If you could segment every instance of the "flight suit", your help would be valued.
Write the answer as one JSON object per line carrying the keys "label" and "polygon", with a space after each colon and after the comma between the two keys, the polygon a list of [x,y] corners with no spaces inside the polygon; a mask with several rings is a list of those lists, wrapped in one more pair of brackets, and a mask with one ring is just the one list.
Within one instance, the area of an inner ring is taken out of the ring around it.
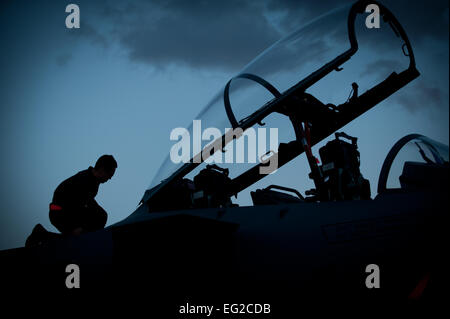
{"label": "flight suit", "polygon": [[94,199],[98,192],[99,182],[92,173],[93,167],[87,169],[79,172],[75,175],[62,182],[55,190],[50,208],[49,216],[52,224],[63,234],[69,234],[74,230],[80,227],[86,232],[98,230],[104,228],[107,220],[107,213]]}

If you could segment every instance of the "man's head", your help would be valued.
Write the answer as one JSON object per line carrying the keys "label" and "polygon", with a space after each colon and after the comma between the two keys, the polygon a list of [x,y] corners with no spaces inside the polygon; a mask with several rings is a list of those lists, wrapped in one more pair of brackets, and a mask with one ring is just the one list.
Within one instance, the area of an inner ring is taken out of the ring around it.
{"label": "man's head", "polygon": [[114,174],[117,167],[117,163],[113,156],[111,155],[102,155],[97,161],[93,170],[94,175],[100,183],[104,183],[110,179],[111,179]]}

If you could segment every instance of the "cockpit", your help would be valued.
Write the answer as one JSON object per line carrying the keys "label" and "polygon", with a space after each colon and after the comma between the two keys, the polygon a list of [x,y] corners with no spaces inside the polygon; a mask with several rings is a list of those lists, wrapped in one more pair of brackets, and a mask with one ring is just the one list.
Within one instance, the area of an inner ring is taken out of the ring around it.
{"label": "cockpit", "polygon": [[[356,138],[338,131],[344,126],[364,113],[419,76],[410,43],[401,25],[387,8],[373,1],[359,1],[352,5],[344,6],[318,18],[281,39],[261,53],[219,91],[187,127],[173,134],[174,146],[146,191],[141,202],[149,207],[149,211],[233,206],[231,198],[271,174],[304,153],[310,170],[307,176],[293,178],[311,178],[315,187],[302,193],[294,189],[276,185],[266,186],[266,197],[252,193],[253,204],[262,204],[269,195],[289,201],[321,201],[359,199],[370,199],[370,187],[359,171],[359,155]],[[335,138],[319,150],[320,160],[312,147],[333,134]]]}

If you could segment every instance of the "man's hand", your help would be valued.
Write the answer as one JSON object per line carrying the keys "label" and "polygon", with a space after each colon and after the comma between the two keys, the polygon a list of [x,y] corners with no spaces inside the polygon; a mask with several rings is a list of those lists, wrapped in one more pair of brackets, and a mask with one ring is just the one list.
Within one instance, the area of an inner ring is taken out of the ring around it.
{"label": "man's hand", "polygon": [[76,228],[70,233],[73,235],[77,236],[83,233],[83,229],[80,227]]}

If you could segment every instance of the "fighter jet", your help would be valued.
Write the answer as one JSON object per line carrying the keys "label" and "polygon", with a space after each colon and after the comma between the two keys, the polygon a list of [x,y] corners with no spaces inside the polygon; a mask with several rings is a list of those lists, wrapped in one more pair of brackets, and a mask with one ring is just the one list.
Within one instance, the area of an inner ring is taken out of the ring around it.
{"label": "fighter jet", "polygon": [[[382,300],[399,301],[431,299],[441,295],[440,277],[444,272],[444,216],[448,211],[448,147],[414,132],[394,142],[381,168],[377,189],[373,197],[369,183],[360,170],[358,139],[341,131],[343,127],[403,88],[419,76],[412,46],[401,24],[389,10],[379,2],[362,0],[326,14],[278,41],[258,56],[226,84],[197,117],[204,127],[230,127],[228,131],[189,157],[187,161],[176,164],[168,158],[143,196],[136,210],[123,220],[100,231],[43,242],[38,246],[2,251],[1,257],[3,281],[16,287],[44,286],[48,289],[67,290],[67,264],[79,267],[81,289],[104,288],[130,291],[139,287],[152,296],[223,295],[257,300],[301,300],[305,297],[326,300],[347,298],[369,302]],[[284,131],[278,135],[287,139],[265,154],[260,162],[250,165],[219,164],[207,161],[218,154],[230,152],[228,146],[243,137],[249,129],[277,127]],[[299,180],[313,180],[314,189],[304,190],[270,184],[251,192],[253,205],[240,207],[232,200],[253,185],[282,170],[286,164],[304,155],[310,171],[309,175],[292,177]],[[377,69],[367,71],[373,78],[360,77],[359,83],[339,79],[358,78],[366,65],[384,57],[397,61],[395,69],[382,76]],[[327,143],[319,149],[320,160],[314,154],[313,146],[327,139]],[[194,124],[187,131],[194,134]]]}

